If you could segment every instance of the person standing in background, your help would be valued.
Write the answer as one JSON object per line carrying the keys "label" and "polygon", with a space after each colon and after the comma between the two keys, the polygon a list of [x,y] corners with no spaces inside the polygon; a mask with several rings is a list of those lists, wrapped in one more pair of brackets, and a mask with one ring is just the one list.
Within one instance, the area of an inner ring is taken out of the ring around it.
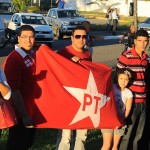
{"label": "person standing in background", "polygon": [[86,44],[84,47],[84,48],[89,50],[93,56],[93,50],[92,46],[93,46],[92,36],[90,35],[91,25],[89,21],[84,21],[82,24],[82,26],[86,29],[87,33],[87,37]]}
{"label": "person standing in background", "polygon": [[111,26],[112,20],[112,9],[109,7],[105,16],[105,17],[107,20],[106,27],[106,31],[111,31],[112,29],[112,24]]}
{"label": "person standing in background", "polygon": [[116,35],[116,32],[119,18],[118,12],[117,8],[114,8],[112,12],[112,18],[113,24],[112,35]]}
{"label": "person standing in background", "polygon": [[58,4],[57,8],[59,9],[63,9],[65,4],[66,0],[56,0],[55,4],[56,2]]}

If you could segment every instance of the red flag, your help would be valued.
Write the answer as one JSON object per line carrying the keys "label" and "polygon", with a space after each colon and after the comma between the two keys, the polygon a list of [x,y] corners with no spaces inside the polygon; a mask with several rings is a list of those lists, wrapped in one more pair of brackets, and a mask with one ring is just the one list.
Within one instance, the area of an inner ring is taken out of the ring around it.
{"label": "red flag", "polygon": [[36,53],[36,76],[37,80],[36,91],[35,90],[36,95],[34,113],[33,118],[35,123],[38,128],[52,128],[73,129],[77,129],[110,128],[114,128],[117,126],[122,126],[122,122],[120,120],[117,115],[114,97],[111,75],[111,69],[105,65],[101,64],[98,64],[86,61],[81,61],[81,63],[77,64],[65,58],[54,52],[44,45],[40,47]]}

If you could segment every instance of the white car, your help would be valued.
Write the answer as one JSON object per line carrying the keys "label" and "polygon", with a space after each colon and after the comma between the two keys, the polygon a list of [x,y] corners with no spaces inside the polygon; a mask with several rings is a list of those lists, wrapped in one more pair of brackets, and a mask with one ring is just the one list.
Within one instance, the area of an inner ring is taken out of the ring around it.
{"label": "white car", "polygon": [[150,36],[150,18],[147,18],[146,20],[142,22],[138,25],[138,29],[143,29],[147,31]]}
{"label": "white car", "polygon": [[54,39],[54,35],[53,32],[51,28],[48,24],[43,15],[34,13],[15,13],[12,17],[8,25],[8,29],[9,28],[13,30],[16,30],[17,29],[23,25],[27,24],[32,26],[35,30],[35,43],[37,43],[51,45],[51,41],[52,43]]}
{"label": "white car", "polygon": [[2,44],[2,41],[5,37],[5,28],[3,20],[0,18],[0,48]]}

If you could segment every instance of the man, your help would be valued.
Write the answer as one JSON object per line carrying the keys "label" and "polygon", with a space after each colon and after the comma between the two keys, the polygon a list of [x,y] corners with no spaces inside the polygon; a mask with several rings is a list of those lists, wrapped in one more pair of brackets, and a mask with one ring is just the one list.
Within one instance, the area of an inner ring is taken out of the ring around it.
{"label": "man", "polygon": [[136,32],[136,28],[135,25],[131,24],[130,27],[130,28],[128,32],[124,33],[119,41],[119,43],[122,43],[123,42],[125,37],[128,37],[128,42],[127,47],[126,45],[124,51],[125,51],[133,47],[134,47],[134,36]]}
{"label": "man", "polygon": [[113,8],[115,9],[112,11],[112,16],[113,26],[113,30],[112,28],[113,32],[112,30],[112,35],[116,35],[117,26],[118,24],[119,16],[117,10],[117,8]]}
{"label": "man", "polygon": [[[85,28],[81,26],[81,27],[79,26],[75,28],[74,27],[71,38],[72,43],[71,45],[64,48],[57,52],[61,55],[77,63],[78,63],[83,59],[88,61],[92,61],[91,54],[89,50],[84,49],[84,47],[86,43],[87,37],[87,33]],[[70,131],[72,130],[64,129],[58,134],[61,134],[58,139],[57,142],[57,150],[69,150],[70,148],[70,144],[72,132]],[[84,150],[84,144],[86,140],[87,136],[87,129],[83,130],[76,130],[76,138],[75,143],[74,150]]]}
{"label": "man", "polygon": [[120,150],[137,150],[139,149],[139,145],[143,132],[144,129],[146,116],[145,113],[146,106],[145,105],[146,99],[146,95],[145,76],[145,71],[148,66],[149,61],[148,58],[147,53],[146,55],[145,50],[149,42],[149,36],[146,30],[138,30],[135,35],[134,40],[135,47],[134,47],[127,51],[122,54],[118,60],[117,68],[126,68],[130,69],[133,73],[133,78],[130,84],[129,89],[133,92],[134,100],[133,107],[131,111],[130,117],[128,117],[126,121],[129,126],[126,135],[122,138],[120,146]]}
{"label": "man", "polygon": [[28,25],[25,25],[21,26],[18,32],[18,45],[15,45],[15,50],[10,53],[4,63],[4,71],[9,84],[12,90],[12,100],[11,98],[12,105],[17,115],[18,120],[18,124],[10,128],[9,129],[9,134],[6,147],[6,150],[28,150],[31,146],[33,143],[34,138],[35,134],[35,129],[32,121],[31,118],[33,106],[34,104],[32,95],[35,83],[35,69],[34,52],[32,49],[34,45],[35,39],[35,32],[34,28]]}
{"label": "man", "polygon": [[58,4],[58,8],[61,9],[63,9],[65,4],[66,0],[56,0],[55,4],[56,2]]}
{"label": "man", "polygon": [[88,49],[91,53],[93,56],[93,50],[92,46],[93,46],[92,36],[90,34],[91,26],[89,21],[84,21],[82,24],[82,26],[86,29],[87,33],[87,40],[85,45],[84,48]]}

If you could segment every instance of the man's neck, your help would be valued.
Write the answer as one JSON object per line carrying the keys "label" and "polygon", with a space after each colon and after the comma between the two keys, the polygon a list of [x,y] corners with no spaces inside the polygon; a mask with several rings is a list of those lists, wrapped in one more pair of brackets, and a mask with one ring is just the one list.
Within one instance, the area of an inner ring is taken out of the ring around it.
{"label": "man's neck", "polygon": [[72,45],[72,46],[74,49],[75,50],[79,52],[83,52],[84,50],[84,48],[80,49],[77,48]]}
{"label": "man's neck", "polygon": [[143,53],[144,52],[137,49],[135,49],[136,53],[141,57],[142,57]]}

